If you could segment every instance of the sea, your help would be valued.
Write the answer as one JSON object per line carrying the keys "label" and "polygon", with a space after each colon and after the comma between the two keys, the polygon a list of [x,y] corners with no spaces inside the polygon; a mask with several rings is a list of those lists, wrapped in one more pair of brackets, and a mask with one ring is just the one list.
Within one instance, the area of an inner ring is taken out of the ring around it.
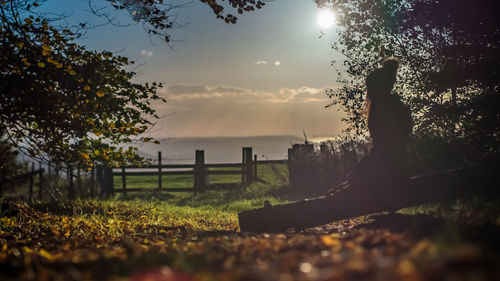
{"label": "sea", "polygon": [[[158,139],[160,144],[147,143],[139,146],[139,154],[144,157],[156,161],[158,157],[158,152],[161,151],[162,155],[162,163],[167,164],[193,164],[195,159],[195,150],[204,150],[205,158],[205,163],[241,163],[242,159],[242,147],[252,147],[254,155],[256,154],[259,160],[278,160],[287,159],[287,151],[293,144],[300,143],[304,143],[305,139],[297,136],[281,136],[260,136],[238,137],[189,137]],[[319,137],[308,140],[310,142],[317,142],[326,140],[329,137]]]}

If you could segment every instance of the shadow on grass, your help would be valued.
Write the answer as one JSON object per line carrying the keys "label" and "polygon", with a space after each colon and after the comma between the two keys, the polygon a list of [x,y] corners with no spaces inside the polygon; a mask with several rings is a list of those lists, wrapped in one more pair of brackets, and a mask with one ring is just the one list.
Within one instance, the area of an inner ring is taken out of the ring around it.
{"label": "shadow on grass", "polygon": [[122,193],[119,194],[113,198],[119,200],[124,201],[133,201],[139,199],[139,200],[154,201],[156,200],[165,201],[171,200],[177,197],[175,193],[162,191],[158,191],[157,189],[152,189],[151,191],[131,192],[127,193],[127,195],[123,195]]}
{"label": "shadow on grass", "polygon": [[264,205],[264,201],[268,200],[279,204],[303,199],[308,197],[303,191],[291,189],[288,185],[284,184],[279,185],[273,184],[255,183],[247,187],[241,187],[233,189],[215,190],[206,191],[195,196],[187,196],[171,203],[180,206],[200,207],[204,206],[218,208],[225,210],[239,211],[243,209],[248,209],[261,207]]}
{"label": "shadow on grass", "polygon": [[373,215],[369,217],[370,222],[365,224],[358,225],[357,228],[373,229],[387,229],[395,233],[407,232],[416,238],[420,239],[431,236],[434,237],[435,241],[440,242],[443,246],[453,244],[460,244],[466,242],[471,242],[478,243],[486,247],[499,251],[500,249],[500,242],[497,237],[500,237],[500,226],[490,223],[471,224],[463,221],[447,218],[441,218],[425,214],[417,214],[409,215],[393,213],[383,214]]}

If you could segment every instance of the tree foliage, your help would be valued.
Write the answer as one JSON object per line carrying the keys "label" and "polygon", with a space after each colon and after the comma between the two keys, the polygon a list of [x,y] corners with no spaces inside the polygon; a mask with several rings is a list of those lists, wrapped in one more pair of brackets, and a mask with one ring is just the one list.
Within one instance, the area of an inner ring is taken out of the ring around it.
{"label": "tree foliage", "polygon": [[320,6],[330,6],[338,12],[338,29],[339,41],[333,44],[333,48],[345,56],[344,64],[345,72],[339,71],[342,89],[330,92],[333,104],[337,104],[348,113],[346,120],[349,124],[351,132],[362,133],[365,129],[363,109],[366,76],[384,57],[393,56],[401,58],[403,66],[399,73],[398,80],[395,90],[411,108],[415,122],[415,134],[422,136],[427,135],[456,139],[486,148],[486,153],[499,152],[500,111],[498,110],[500,103],[500,27],[496,13],[500,6],[499,1],[487,0],[473,1],[433,0],[388,0],[380,1],[358,0],[314,0]]}
{"label": "tree foliage", "polygon": [[[177,28],[181,25],[177,20],[176,10],[183,7],[188,6],[191,2],[182,3],[178,1],[158,0],[107,0],[115,10],[126,10],[135,22],[141,22],[148,34],[160,37],[163,40],[168,43],[172,42],[171,30]],[[238,17],[230,13],[226,13],[227,9],[231,9],[240,14],[253,11],[261,8],[266,4],[262,1],[256,0],[222,0],[197,0],[209,7],[217,18],[222,20],[229,24],[236,24]],[[111,13],[107,12],[105,7],[96,7],[91,3],[91,8],[96,15],[106,18],[108,23],[115,24],[117,23]]]}
{"label": "tree foliage", "polygon": [[164,99],[158,96],[157,91],[161,84],[153,83],[144,85],[130,82],[135,73],[124,69],[131,63],[126,57],[116,56],[109,52],[90,51],[74,42],[78,34],[68,29],[55,28],[48,19],[39,17],[33,10],[38,6],[37,1],[25,0],[0,2],[0,135],[4,135],[11,144],[21,151],[33,157],[44,159],[49,159],[55,163],[76,162],[90,167],[96,162],[114,165],[141,160],[133,146],[126,147],[119,145],[133,142],[137,140],[150,141],[150,138],[139,138],[138,135],[145,132],[156,116],[155,112],[151,107],[151,102]]}

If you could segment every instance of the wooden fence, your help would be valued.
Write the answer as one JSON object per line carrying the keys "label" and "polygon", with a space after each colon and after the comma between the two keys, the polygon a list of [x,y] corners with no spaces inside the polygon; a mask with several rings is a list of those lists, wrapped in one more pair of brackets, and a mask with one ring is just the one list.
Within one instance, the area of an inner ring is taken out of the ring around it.
{"label": "wooden fence", "polygon": [[41,165],[41,163],[39,169],[35,170],[35,163],[32,163],[31,172],[26,173],[14,176],[10,178],[6,179],[0,179],[0,198],[2,198],[3,194],[2,185],[12,183],[17,181],[28,180],[30,181],[28,199],[31,204],[33,198],[34,177],[38,176],[38,186],[39,184],[38,195],[39,199],[42,199],[43,193],[43,176],[44,170]]}
{"label": "wooden fence", "polygon": [[[127,177],[134,176],[158,176],[158,181],[157,190],[171,192],[192,192],[196,195],[213,187],[209,182],[209,175],[241,175],[241,182],[226,185],[227,188],[238,186],[244,187],[259,179],[258,174],[258,164],[286,164],[287,160],[263,160],[258,161],[257,155],[254,155],[252,160],[252,147],[242,147],[242,163],[206,164],[204,150],[196,150],[195,155],[195,164],[162,164],[162,153],[158,151],[158,164],[154,165],[134,166],[128,166],[115,169],[111,174],[110,188],[114,187],[113,176],[121,176],[122,185],[121,190],[113,190],[120,191],[125,195],[129,192],[152,190],[150,188],[127,188]],[[193,187],[189,188],[174,187],[164,188],[162,185],[163,181],[163,177],[173,176],[174,175],[193,175]],[[225,170],[219,168],[235,168],[232,170]],[[134,169],[134,171],[127,171],[127,169]],[[218,185],[219,189],[224,186]],[[149,171],[140,171],[147,169]]]}
{"label": "wooden fence", "polygon": [[[58,181],[63,180],[63,187],[66,191],[69,199],[73,199],[81,195],[85,196],[107,198],[116,192],[121,192],[125,195],[129,192],[155,190],[150,188],[133,188],[127,187],[127,177],[144,176],[156,176],[158,180],[157,191],[174,192],[191,192],[195,194],[217,187],[217,189],[226,189],[238,187],[245,187],[257,180],[261,180],[258,173],[258,165],[267,164],[291,164],[286,160],[258,160],[257,155],[253,155],[251,147],[242,147],[242,163],[234,163],[210,164],[205,163],[205,155],[203,150],[195,151],[195,164],[162,164],[162,153],[158,151],[158,160],[156,165],[129,166],[114,168],[99,166],[88,171],[81,172],[81,167],[70,165],[54,167],[49,163],[45,165],[47,169],[42,168],[42,162],[38,163],[40,168],[35,170],[35,163],[32,163],[31,172],[0,180],[0,199],[2,195],[2,185],[4,185],[23,180],[30,180],[28,200],[32,203],[35,184],[34,180],[38,175],[38,199],[41,200],[47,187],[45,178],[52,179]],[[164,180],[168,181],[168,177],[175,175],[191,175],[193,179],[193,187],[164,187]],[[209,182],[209,175],[241,175],[241,181],[214,185]],[[114,176],[121,176],[121,189],[114,189]],[[48,174],[44,175],[47,170]],[[81,184],[85,181],[85,185]]]}

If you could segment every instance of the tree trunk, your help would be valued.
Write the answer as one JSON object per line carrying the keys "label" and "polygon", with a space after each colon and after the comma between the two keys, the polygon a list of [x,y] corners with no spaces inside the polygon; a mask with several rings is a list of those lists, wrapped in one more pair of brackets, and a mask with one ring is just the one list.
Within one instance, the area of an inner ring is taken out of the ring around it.
{"label": "tree trunk", "polygon": [[411,178],[407,185],[403,187],[399,191],[387,194],[377,188],[362,190],[346,189],[332,195],[309,199],[283,205],[271,206],[239,213],[240,231],[271,232],[281,232],[291,228],[299,230],[339,220],[385,211],[390,211],[425,203],[483,194],[499,194],[500,177],[498,175],[500,163],[496,162],[473,167],[451,170],[444,172],[419,176]]}

